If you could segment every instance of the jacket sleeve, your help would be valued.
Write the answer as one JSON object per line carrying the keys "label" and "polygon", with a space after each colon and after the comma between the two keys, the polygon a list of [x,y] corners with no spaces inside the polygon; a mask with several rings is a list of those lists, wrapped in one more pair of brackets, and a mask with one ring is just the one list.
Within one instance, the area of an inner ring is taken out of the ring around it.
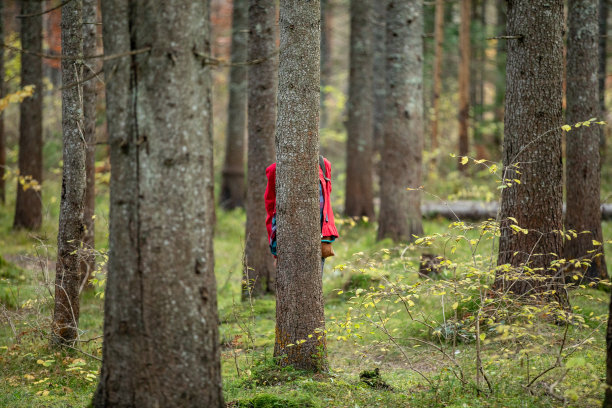
{"label": "jacket sleeve", "polygon": [[265,202],[266,214],[266,227],[268,235],[268,240],[270,239],[272,231],[272,219],[275,213],[276,201],[275,180],[276,164],[274,163],[266,169],[267,183],[264,198]]}

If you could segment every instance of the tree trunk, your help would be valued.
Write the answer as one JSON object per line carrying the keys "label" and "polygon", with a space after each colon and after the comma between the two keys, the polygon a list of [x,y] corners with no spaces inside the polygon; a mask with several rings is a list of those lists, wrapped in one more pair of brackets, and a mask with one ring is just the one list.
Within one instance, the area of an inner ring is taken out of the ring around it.
{"label": "tree trunk", "polygon": [[[469,149],[468,130],[469,114],[470,92],[470,55],[471,51],[470,34],[471,4],[471,0],[462,0],[460,3],[460,21],[459,44],[460,53],[459,78],[459,112],[458,116],[459,124],[459,141],[458,146],[459,152],[459,156],[467,156]],[[464,173],[468,168],[459,161],[458,168]]]}
{"label": "tree trunk", "polygon": [[[40,228],[42,221],[42,200],[40,188],[42,183],[42,147],[43,143],[42,132],[42,102],[43,98],[42,69],[42,61],[40,57],[32,54],[24,53],[21,56],[21,86],[35,85],[35,90],[33,96],[24,100],[20,106],[20,130],[18,164],[19,170],[19,179],[17,185],[17,192],[14,228],[18,229],[23,228],[33,230]],[[21,26],[21,40],[22,48],[36,53],[42,53],[42,14],[23,19]],[[43,2],[22,0],[21,5],[21,14],[38,14],[42,12]]]}
{"label": "tree trunk", "polygon": [[208,1],[172,0],[161,2],[150,0],[126,2],[122,0],[104,0],[102,4],[104,48],[107,55],[132,51],[134,55],[104,61],[104,72],[113,72],[113,81],[107,81],[107,105],[111,159],[109,260],[105,304],[103,359],[100,380],[93,402],[94,407],[224,407],[221,384],[216,290],[213,249],[214,219],[211,88],[210,45]]}
{"label": "tree trunk", "polygon": [[[496,125],[494,140],[494,145],[498,154],[501,153],[503,136],[504,106],[506,87],[506,58],[507,42],[512,40],[500,39],[497,40],[496,59],[496,70],[495,97],[495,110],[494,112]],[[506,8],[507,0],[498,0],[496,5],[497,7],[497,27],[499,31],[496,35],[501,36],[506,34]]]}
{"label": "tree trunk", "polygon": [[386,80],[386,111],[384,144],[381,165],[381,206],[379,220],[378,239],[390,238],[396,241],[413,239],[413,235],[422,235],[423,231],[420,208],[421,191],[408,191],[407,188],[419,188],[422,178],[423,120],[422,75],[423,45],[422,41],[423,29],[423,14],[421,2],[416,0],[389,0],[386,15],[386,51],[387,55]]}
{"label": "tree trunk", "polygon": [[372,79],[373,71],[372,27],[372,0],[351,0],[350,5],[351,24],[350,47],[350,64],[349,87],[346,156],[347,167],[346,180],[345,215],[353,217],[366,216],[372,218],[374,215],[372,169],[373,111]]}
{"label": "tree trunk", "polygon": [[221,207],[228,210],[244,206],[244,148],[246,123],[247,83],[247,66],[243,63],[247,60],[248,22],[248,0],[233,0],[232,39],[231,60],[233,64],[230,68],[228,113],[226,147],[221,189],[219,198]]}
{"label": "tree trunk", "polygon": [[[55,301],[52,328],[52,343],[61,344],[72,344],[78,337],[80,274],[81,253],[80,245],[83,240],[85,231],[84,212],[86,181],[85,162],[86,144],[81,133],[83,122],[80,86],[73,86],[62,89],[63,166],[58,238],[57,239],[58,251],[55,282]],[[77,83],[82,79],[82,63],[74,58],[80,56],[83,50],[82,33],[82,2],[74,1],[64,5],[61,10],[62,44],[62,56],[71,58],[62,60],[62,85]]]}
{"label": "tree trunk", "polygon": [[[0,111],[0,202],[4,205],[6,201],[6,186],[4,176],[5,176],[6,158],[6,136],[4,130],[4,113]],[[0,47],[0,99],[4,97],[4,83],[5,79],[4,60],[4,47]],[[4,44],[4,2],[0,2],[0,43]]]}
{"label": "tree trunk", "polygon": [[277,201],[277,249],[278,257],[275,356],[280,358],[281,365],[292,365],[296,368],[319,371],[327,368],[322,282],[320,236],[321,232],[319,200],[318,153],[319,70],[320,32],[319,28],[320,10],[319,1],[280,0],[280,38],[278,111],[276,140],[277,162],[276,183]]}
{"label": "tree trunk", "polygon": [[[86,173],[86,186],[84,216],[85,230],[83,242],[84,252],[81,264],[81,271],[82,287],[88,286],[89,279],[95,267],[95,161],[96,137],[96,118],[97,78],[93,78],[83,83],[83,136],[87,144],[86,149],[85,169]],[[83,55],[97,55],[97,31],[95,23],[97,19],[97,0],[83,0]],[[100,67],[96,60],[86,60],[82,78],[88,78],[97,73]]]}
{"label": "tree trunk", "polygon": [[[566,184],[567,210],[565,216],[565,230],[573,230],[580,234],[576,237],[566,241],[564,245],[564,258],[569,259],[591,259],[591,265],[583,270],[585,277],[590,280],[608,279],[608,275],[603,251],[603,240],[601,222],[600,195],[600,169],[599,146],[600,129],[596,126],[581,126],[570,131],[566,138]],[[597,117],[599,113],[598,76],[598,45],[599,41],[598,20],[598,0],[570,0],[568,4],[569,30],[567,40],[567,99],[566,122],[571,125]],[[594,246],[593,239],[602,244]],[[589,231],[589,234],[582,234],[581,231]]]}
{"label": "tree trunk", "polygon": [[320,67],[320,73],[321,77],[320,81],[321,85],[320,116],[320,127],[322,128],[327,127],[328,117],[325,103],[326,97],[325,87],[329,85],[331,81],[331,72],[332,66],[331,53],[332,49],[331,38],[332,31],[331,29],[333,20],[332,9],[332,0],[320,0],[321,14],[321,25],[320,48],[321,52]]}
{"label": "tree trunk", "polygon": [[[384,137],[385,107],[386,100],[385,96],[386,88],[386,60],[385,47],[386,25],[385,18],[386,14],[387,0],[378,0],[374,2],[373,33],[373,79],[372,83],[373,87],[374,103],[374,120],[373,147],[375,153],[381,156]],[[381,166],[377,166],[378,171]]]}
{"label": "tree trunk", "polygon": [[[608,0],[599,0],[599,15],[598,19],[599,27],[599,39],[598,43],[599,47],[599,53],[598,57],[599,65],[598,71],[599,79],[598,83],[599,87],[599,103],[600,109],[599,116],[604,121],[607,115],[607,110],[605,104],[605,95],[607,72],[607,46],[608,26],[607,22],[608,18]],[[602,126],[599,131],[600,138],[599,142],[600,156],[600,162],[603,163],[606,155],[606,127]]]}
{"label": "tree trunk", "polygon": [[[562,252],[562,238],[559,232],[562,228],[562,176],[561,143],[563,61],[563,0],[555,0],[544,3],[536,3],[526,0],[513,0],[508,2],[508,20],[507,31],[509,36],[520,35],[521,39],[508,39],[507,70],[507,88],[505,110],[505,125],[503,163],[505,180],[520,179],[520,184],[515,183],[502,190],[502,204],[500,213],[501,227],[498,261],[498,265],[509,264],[521,273],[525,265],[536,269],[535,274],[546,277],[544,281],[522,277],[514,281],[515,276],[500,272],[497,277],[495,288],[521,295],[534,292],[548,298],[543,292],[557,290],[557,300],[564,302],[559,286],[563,280],[550,265]],[[528,229],[529,233],[516,232],[510,227],[512,223],[509,217],[513,217],[521,228]]]}
{"label": "tree trunk", "polygon": [[434,74],[433,79],[433,115],[431,141],[431,149],[434,150],[438,148],[438,134],[439,112],[439,102],[441,91],[441,78],[443,51],[444,31],[444,0],[436,0],[434,37],[435,41]]}
{"label": "tree trunk", "polygon": [[[265,225],[266,212],[263,198],[267,181],[265,174],[266,167],[275,161],[274,137],[276,124],[276,103],[278,59],[275,54],[277,49],[276,0],[250,0],[249,9],[249,35],[248,56],[249,60],[263,59],[263,62],[249,66],[248,101],[248,157],[246,219],[246,234],[244,279],[250,286],[253,296],[275,291],[275,270],[270,252]],[[243,291],[243,298],[249,294]]]}

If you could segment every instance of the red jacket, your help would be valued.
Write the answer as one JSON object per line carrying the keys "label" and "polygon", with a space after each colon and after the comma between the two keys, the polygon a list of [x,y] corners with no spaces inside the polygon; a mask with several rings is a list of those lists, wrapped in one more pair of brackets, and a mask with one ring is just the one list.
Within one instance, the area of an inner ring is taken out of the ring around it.
{"label": "red jacket", "polygon": [[[323,217],[322,229],[321,234],[326,237],[328,236],[338,238],[338,233],[334,221],[334,217],[330,197],[332,188],[331,183],[331,163],[326,159],[324,159],[325,169],[327,177],[330,181],[326,181],[319,166],[319,180],[321,184],[324,198]],[[276,168],[276,163],[273,163],[266,169],[267,183],[265,194],[266,218],[266,225],[269,242],[271,241],[272,235],[272,220],[276,213],[276,188],[275,184]]]}

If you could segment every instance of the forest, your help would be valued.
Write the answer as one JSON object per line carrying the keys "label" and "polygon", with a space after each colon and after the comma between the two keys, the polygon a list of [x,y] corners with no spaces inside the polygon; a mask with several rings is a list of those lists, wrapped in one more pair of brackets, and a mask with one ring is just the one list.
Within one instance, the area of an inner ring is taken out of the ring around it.
{"label": "forest", "polygon": [[608,66],[609,0],[0,0],[0,407],[270,408],[383,407],[612,407],[612,308],[610,279],[612,239],[612,139]]}

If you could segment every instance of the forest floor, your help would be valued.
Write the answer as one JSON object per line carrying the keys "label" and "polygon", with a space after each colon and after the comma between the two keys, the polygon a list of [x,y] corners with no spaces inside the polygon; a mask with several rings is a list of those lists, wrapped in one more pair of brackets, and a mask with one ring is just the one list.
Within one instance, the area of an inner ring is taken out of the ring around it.
{"label": "forest floor", "polygon": [[[271,296],[240,303],[240,289],[245,216],[242,210],[227,212],[218,210],[215,240],[215,271],[217,280],[224,395],[229,407],[552,407],[561,406],[590,407],[601,406],[605,376],[605,330],[609,293],[584,286],[569,291],[573,310],[566,325],[546,315],[546,305],[522,307],[498,304],[487,298],[496,246],[479,223],[452,223],[441,218],[424,222],[427,237],[420,246],[395,245],[388,241],[376,242],[376,223],[366,220],[337,219],[341,238],[334,245],[336,255],[325,264],[324,286],[329,372],[317,375],[276,366],[272,357],[275,321],[275,299]],[[101,271],[95,276],[101,284],[84,293],[81,301],[80,340],[75,350],[57,350],[49,347],[47,338],[51,316],[57,232],[59,177],[48,179],[43,187],[45,218],[43,228],[35,233],[11,230],[14,202],[0,206],[0,252],[0,407],[84,407],[89,405],[98,380],[102,344],[104,259],[108,238],[108,186],[99,182],[96,216],[96,239]],[[426,280],[418,276],[420,253],[443,255],[446,263],[438,275]],[[612,222],[605,222],[604,239],[612,239]],[[611,243],[604,243],[608,257],[608,270],[612,271]],[[360,380],[365,370],[374,378]],[[479,360],[484,376],[476,374]]]}

